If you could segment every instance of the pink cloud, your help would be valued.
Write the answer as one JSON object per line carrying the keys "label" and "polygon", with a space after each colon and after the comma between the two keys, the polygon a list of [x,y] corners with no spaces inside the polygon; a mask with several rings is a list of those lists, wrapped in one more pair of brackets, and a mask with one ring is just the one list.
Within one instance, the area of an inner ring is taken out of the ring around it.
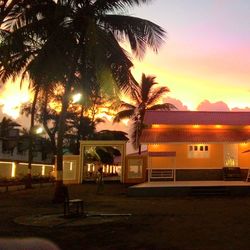
{"label": "pink cloud", "polygon": [[212,103],[210,101],[206,100],[202,101],[197,107],[196,110],[199,111],[230,111],[230,110],[228,106],[225,102],[221,101],[216,102]]}
{"label": "pink cloud", "polygon": [[168,97],[167,97],[163,99],[163,102],[170,103],[174,105],[177,109],[178,110],[183,111],[187,111],[188,109],[189,108],[185,105],[179,100],[174,98]]}
{"label": "pink cloud", "polygon": [[241,108],[235,107],[231,109],[231,111],[235,111],[244,112],[249,112],[250,111],[250,107]]}

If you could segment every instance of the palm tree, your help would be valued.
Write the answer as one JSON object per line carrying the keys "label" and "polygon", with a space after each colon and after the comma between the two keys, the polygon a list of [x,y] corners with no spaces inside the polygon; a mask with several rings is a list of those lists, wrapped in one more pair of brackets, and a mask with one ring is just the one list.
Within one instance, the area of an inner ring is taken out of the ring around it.
{"label": "palm tree", "polygon": [[159,100],[170,90],[166,87],[162,87],[154,88],[155,85],[158,84],[155,80],[156,77],[152,76],[147,76],[144,74],[142,74],[141,83],[136,86],[131,93],[131,96],[133,104],[122,101],[120,107],[122,110],[117,113],[114,119],[114,122],[119,122],[123,119],[130,118],[133,122],[132,139],[132,143],[135,149],[139,148],[139,154],[140,152],[140,137],[144,126],[143,123],[146,110],[169,110],[176,109],[176,107],[169,103],[165,103],[159,104]]}
{"label": "palm tree", "polygon": [[10,118],[4,117],[0,123],[0,136],[3,142],[2,145],[2,152],[7,151],[12,151],[13,153],[14,148],[17,146],[19,134],[18,130],[20,129],[16,128],[22,126],[14,121],[13,122]]}
{"label": "palm tree", "polygon": [[[0,57],[0,79],[4,82],[10,77],[15,77],[24,72],[35,82],[43,84],[61,82],[64,87],[57,140],[57,175],[56,190],[58,191],[62,185],[63,149],[63,138],[65,130],[65,122],[71,92],[75,87],[81,85],[87,96],[91,90],[91,86],[96,85],[107,90],[111,93],[115,92],[115,85],[120,89],[128,89],[134,82],[130,69],[133,65],[124,49],[120,46],[119,42],[125,39],[129,42],[132,52],[138,57],[142,57],[148,47],[157,52],[160,45],[163,41],[165,33],[161,27],[147,20],[121,14],[128,8],[150,2],[149,0],[34,0],[22,0],[15,4],[11,11],[3,21],[1,34]],[[55,201],[60,196],[55,193]]]}
{"label": "palm tree", "polygon": [[1,0],[0,3],[0,23],[5,19],[12,10],[19,0],[11,0],[13,1],[5,0]]}

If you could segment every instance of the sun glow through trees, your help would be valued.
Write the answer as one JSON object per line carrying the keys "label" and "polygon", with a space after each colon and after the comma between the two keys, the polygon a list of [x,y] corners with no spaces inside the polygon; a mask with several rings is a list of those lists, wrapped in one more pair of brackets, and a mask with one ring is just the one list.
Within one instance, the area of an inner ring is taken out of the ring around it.
{"label": "sun glow through trees", "polygon": [[14,83],[10,81],[3,85],[1,90],[0,91],[0,106],[4,115],[6,114],[7,115],[14,119],[17,119],[20,115],[20,113],[21,105],[25,103],[30,101],[32,96],[28,88],[28,84],[29,83],[25,82],[22,84],[22,88],[20,88],[20,80],[19,82],[18,80]]}

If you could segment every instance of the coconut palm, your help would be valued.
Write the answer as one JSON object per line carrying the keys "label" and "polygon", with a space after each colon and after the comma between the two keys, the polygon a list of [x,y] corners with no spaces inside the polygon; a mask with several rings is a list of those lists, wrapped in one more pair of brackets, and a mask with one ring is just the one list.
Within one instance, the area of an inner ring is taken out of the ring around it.
{"label": "coconut palm", "polygon": [[41,85],[52,83],[61,82],[64,87],[57,140],[57,191],[62,185],[63,147],[63,138],[65,130],[65,122],[71,91],[80,85],[87,94],[92,90],[91,86],[95,85],[114,94],[116,85],[120,89],[128,89],[133,83],[133,78],[130,72],[132,64],[126,52],[118,42],[125,40],[129,42],[132,52],[138,57],[143,57],[147,46],[156,52],[163,41],[165,32],[161,27],[149,21],[122,14],[129,8],[149,2],[149,0],[28,0],[23,0],[16,3],[3,21],[1,33],[0,56],[0,80],[5,82],[8,78],[17,76],[21,73],[27,73],[31,79]]}
{"label": "coconut palm", "polygon": [[176,107],[169,103],[163,103],[159,104],[160,99],[165,96],[165,94],[169,92],[169,89],[166,87],[159,87],[155,88],[155,85],[158,84],[155,80],[156,77],[152,76],[147,76],[144,74],[142,74],[141,83],[136,86],[131,93],[131,101],[133,104],[122,101],[120,106],[121,110],[116,115],[113,122],[119,122],[123,119],[130,119],[133,121],[132,136],[132,143],[135,149],[139,148],[140,153],[140,137],[144,126],[143,123],[146,110],[169,110],[176,109]]}

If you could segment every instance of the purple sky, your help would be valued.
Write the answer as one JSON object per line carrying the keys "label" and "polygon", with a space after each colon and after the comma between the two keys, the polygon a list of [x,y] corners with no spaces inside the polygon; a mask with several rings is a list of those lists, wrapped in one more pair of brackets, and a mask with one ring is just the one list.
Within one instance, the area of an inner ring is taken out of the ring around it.
{"label": "purple sky", "polygon": [[162,47],[157,55],[149,51],[142,62],[135,61],[135,75],[139,78],[142,72],[157,76],[158,82],[168,86],[171,91],[170,96],[180,100],[190,109],[195,110],[202,101],[207,100],[211,103],[223,101],[231,108],[237,107],[244,108],[250,105],[250,4],[250,0],[159,0],[155,0],[150,4],[131,10],[130,14],[153,21],[163,27],[168,33],[168,37],[166,42]]}

